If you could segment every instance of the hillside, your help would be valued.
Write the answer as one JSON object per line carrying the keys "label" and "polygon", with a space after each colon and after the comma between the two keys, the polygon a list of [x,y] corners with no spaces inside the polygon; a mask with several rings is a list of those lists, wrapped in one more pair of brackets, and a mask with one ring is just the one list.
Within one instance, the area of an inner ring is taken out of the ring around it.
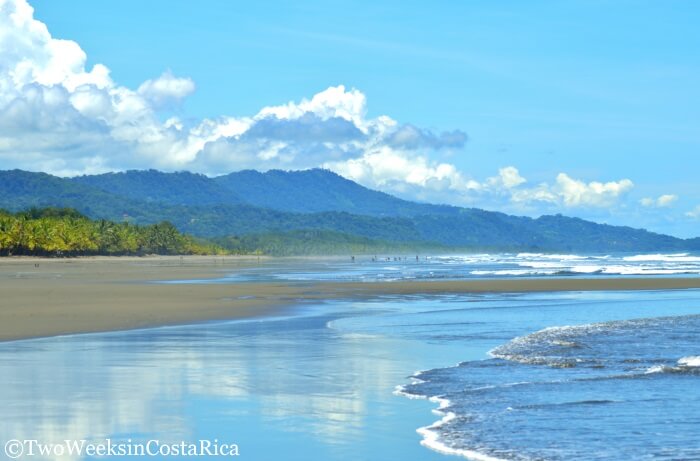
{"label": "hillside", "polygon": [[86,185],[114,195],[149,202],[157,202],[175,205],[205,205],[242,203],[241,199],[232,191],[222,186],[203,175],[187,172],[165,173],[154,170],[141,171],[131,170],[126,172],[112,173],[71,178],[70,182],[82,185]]}
{"label": "hillside", "polygon": [[482,210],[415,203],[370,190],[325,170],[294,172],[275,171],[264,173],[245,171],[215,178],[188,173],[163,173],[152,170],[79,177],[68,179],[45,174],[14,170],[0,172],[0,208],[17,211],[33,206],[73,207],[92,219],[107,219],[147,225],[165,221],[172,222],[180,231],[203,237],[244,237],[249,244],[263,234],[266,242],[284,242],[315,235],[319,248],[332,242],[343,242],[349,247],[366,244],[365,239],[386,243],[399,243],[403,245],[489,250],[587,251],[592,252],[627,251],[670,251],[699,249],[698,239],[685,240],[627,227],[605,225],[559,215],[542,217],[535,219]]}
{"label": "hillside", "polygon": [[[182,231],[190,234],[207,237],[290,231],[304,229],[320,229],[347,233],[368,238],[406,242],[423,240],[411,220],[389,217],[381,218],[337,212],[311,213],[290,213],[243,204],[210,204],[188,205],[172,204],[180,200],[165,196],[158,200],[153,199],[153,190],[167,190],[178,181],[167,180],[163,186],[155,184],[162,175],[168,178],[169,174],[150,171],[144,172],[154,185],[129,189],[127,184],[137,182],[145,177],[137,172],[78,177],[69,179],[56,177],[43,173],[35,173],[18,170],[0,171],[0,207],[15,212],[31,207],[70,207],[94,219],[123,220],[138,224],[150,224],[166,221],[172,222]],[[138,201],[138,190],[147,191],[147,196]],[[203,176],[191,175],[199,184]],[[190,186],[185,186],[180,190],[187,190]]]}
{"label": "hillside", "polygon": [[253,170],[245,170],[214,178],[215,182],[241,197],[248,203],[256,206],[292,212],[305,213],[336,211],[373,216],[413,216],[426,214],[439,215],[456,213],[460,208],[450,206],[421,204],[400,199],[385,193],[369,189],[327,170],[319,169],[300,171],[288,171],[273,170],[263,173]]}

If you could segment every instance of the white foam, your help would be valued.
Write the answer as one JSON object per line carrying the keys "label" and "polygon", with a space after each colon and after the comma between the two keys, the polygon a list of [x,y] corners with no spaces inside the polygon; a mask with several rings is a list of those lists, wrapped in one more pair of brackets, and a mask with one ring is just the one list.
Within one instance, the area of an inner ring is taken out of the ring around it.
{"label": "white foam", "polygon": [[522,261],[517,264],[522,267],[539,268],[558,268],[565,267],[561,263],[557,262],[545,261]]}
{"label": "white foam", "polygon": [[441,397],[432,397],[428,400],[439,403],[439,408],[433,411],[437,414],[442,415],[441,419],[430,425],[417,429],[417,431],[423,438],[420,444],[427,448],[443,454],[460,456],[473,461],[507,461],[502,459],[493,457],[473,450],[453,448],[448,446],[440,440],[439,429],[457,417],[454,412],[447,412],[443,410],[451,405],[449,400]]}
{"label": "white foam", "polygon": [[476,270],[469,272],[473,275],[501,275],[510,276],[533,275],[553,275],[557,273],[557,270],[539,270],[515,269],[513,270]]}
{"label": "white foam", "polygon": [[700,367],[700,356],[687,356],[680,359],[679,359],[677,363],[681,366],[688,367]]}
{"label": "white foam", "polygon": [[579,266],[574,266],[569,269],[573,272],[582,273],[592,273],[601,272],[603,271],[605,266],[595,265],[577,265]]}
{"label": "white foam", "polygon": [[689,273],[700,273],[700,267],[690,268],[682,268],[658,266],[656,267],[630,266],[608,266],[602,271],[606,274],[627,275],[671,275]]}
{"label": "white foam", "polygon": [[571,254],[555,254],[533,253],[518,253],[517,258],[543,259],[560,260],[580,260],[587,259],[587,257],[579,255]]}
{"label": "white foam", "polygon": [[646,254],[624,257],[623,260],[627,261],[636,262],[653,261],[676,262],[700,262],[700,257],[696,256],[691,256],[687,253],[678,253],[676,254]]}
{"label": "white foam", "polygon": [[[438,429],[457,417],[455,413],[444,411],[452,404],[449,400],[443,397],[435,396],[429,398],[425,395],[406,393],[406,386],[402,385],[397,385],[393,393],[395,395],[417,400],[427,400],[438,404],[438,408],[434,409],[432,412],[443,418],[428,426],[422,427],[416,430],[423,438],[421,445],[439,453],[450,455],[457,455],[473,461],[508,461],[490,456],[473,450],[452,448],[448,446],[441,441]],[[426,382],[418,377],[426,371],[417,371],[411,376],[412,384],[417,384]],[[452,367],[461,366],[459,363]]]}
{"label": "white foam", "polygon": [[397,385],[394,390],[393,393],[395,395],[405,397],[412,400],[425,400],[426,398],[424,395],[408,393],[405,389],[405,386],[401,385]]}

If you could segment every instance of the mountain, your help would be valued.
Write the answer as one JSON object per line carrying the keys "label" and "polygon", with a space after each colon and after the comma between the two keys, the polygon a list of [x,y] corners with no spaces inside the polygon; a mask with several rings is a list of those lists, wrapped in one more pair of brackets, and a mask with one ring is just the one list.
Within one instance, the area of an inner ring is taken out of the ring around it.
{"label": "mountain", "polygon": [[[316,250],[331,247],[334,241],[353,249],[373,239],[374,248],[399,243],[401,248],[413,247],[452,248],[456,250],[569,251],[605,252],[616,251],[679,251],[700,249],[700,239],[685,240],[629,227],[605,225],[559,215],[536,218],[521,217],[477,209],[415,203],[371,190],[325,170],[312,170],[297,172],[272,171],[265,173],[244,171],[214,178],[185,172],[165,173],[152,170],[65,178],[60,178],[45,174],[14,170],[0,172],[0,208],[16,211],[33,206],[72,207],[92,218],[150,224],[169,220],[180,230],[197,236],[226,238],[247,245],[263,240],[272,247],[291,246],[291,241],[306,238],[316,239]],[[308,242],[294,247],[310,253]]]}
{"label": "mountain", "polygon": [[[0,172],[0,207],[12,211],[18,211],[31,207],[71,207],[91,218],[121,221],[125,219],[138,224],[150,224],[169,220],[183,232],[206,237],[292,231],[303,229],[317,229],[347,233],[369,238],[405,242],[421,241],[422,238],[411,221],[397,217],[372,217],[341,212],[303,213],[291,213],[239,203],[237,198],[230,192],[222,192],[209,178],[188,173],[132,172],[70,178],[61,178],[42,173],[14,170]],[[212,195],[203,199],[203,204],[176,204],[188,200],[181,196],[190,190],[193,195],[216,191],[219,195]],[[193,178],[193,184],[182,183],[182,178]],[[166,195],[172,189],[175,196]]]}
{"label": "mountain", "polygon": [[135,170],[130,171],[88,176],[79,176],[69,180],[74,183],[93,187],[102,191],[119,196],[149,202],[157,202],[175,205],[205,205],[242,203],[241,199],[231,190],[221,186],[204,175],[187,172],[165,173],[154,170],[139,171]]}
{"label": "mountain", "polygon": [[309,213],[328,211],[340,211],[355,214],[374,216],[413,216],[426,214],[437,215],[448,215],[458,212],[459,208],[451,206],[422,204],[400,199],[385,193],[369,189],[328,170],[320,169],[298,171],[271,170],[264,173],[253,170],[245,170],[214,178],[215,182],[231,191],[251,205],[292,212]]}
{"label": "mountain", "polygon": [[18,211],[26,208],[50,206],[75,208],[89,216],[120,215],[131,209],[136,204],[131,200],[105,192],[95,188],[44,173],[37,173],[17,170],[0,171],[0,207],[13,211]]}

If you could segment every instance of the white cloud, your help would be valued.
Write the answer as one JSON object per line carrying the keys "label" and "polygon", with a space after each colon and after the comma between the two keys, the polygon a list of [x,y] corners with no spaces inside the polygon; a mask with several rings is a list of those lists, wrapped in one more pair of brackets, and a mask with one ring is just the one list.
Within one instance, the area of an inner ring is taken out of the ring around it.
{"label": "white cloud", "polygon": [[326,90],[313,96],[311,100],[304,99],[298,103],[290,102],[285,105],[267,107],[262,109],[255,117],[257,120],[272,117],[283,120],[297,119],[308,113],[313,113],[323,121],[333,118],[340,118],[352,122],[365,133],[368,128],[364,117],[366,112],[366,98],[364,94],[354,88],[347,92],[343,84]]}
{"label": "white cloud", "polygon": [[621,197],[632,189],[634,185],[630,179],[623,179],[605,183],[594,181],[588,183],[571,177],[565,173],[559,173],[554,185],[543,183],[534,188],[528,189],[520,189],[513,192],[512,198],[514,202],[519,203],[544,202],[566,207],[609,207],[614,205]]}
{"label": "white cloud", "polygon": [[138,90],[138,94],[142,96],[152,104],[154,108],[161,108],[173,106],[178,104],[195,91],[195,84],[193,80],[189,78],[179,78],[174,76],[170,71],[165,71],[159,78],[146,81],[139,86]]}
{"label": "white cloud", "polygon": [[527,189],[519,189],[512,192],[511,199],[515,204],[522,205],[534,203],[559,204],[561,197],[553,191],[549,184],[545,183],[542,183],[535,187]]}
{"label": "white cloud", "polygon": [[362,156],[339,162],[326,162],[323,166],[332,170],[346,177],[366,185],[386,190],[401,192],[413,187],[417,187],[441,191],[447,190],[459,192],[464,192],[470,189],[470,184],[457,169],[454,165],[431,161],[424,156],[390,148],[384,145],[377,145],[366,150]]}
{"label": "white cloud", "polygon": [[509,166],[499,169],[499,175],[488,179],[487,183],[492,187],[508,189],[512,189],[526,182],[526,179],[521,176],[517,168]]}
{"label": "white cloud", "polygon": [[556,186],[553,188],[556,194],[562,199],[565,206],[585,206],[604,207],[612,205],[619,196],[629,191],[633,186],[632,180],[627,179],[623,179],[619,181],[603,183],[594,181],[587,184],[580,180],[573,179],[564,173],[560,173],[556,179]]}
{"label": "white cloud", "polygon": [[685,213],[685,216],[691,218],[696,219],[700,218],[700,205],[698,205],[692,210]]}
{"label": "white cloud", "polygon": [[672,204],[678,199],[678,195],[668,194],[664,194],[655,199],[647,197],[640,200],[639,202],[642,206],[647,207],[654,207],[659,208],[668,207]]}

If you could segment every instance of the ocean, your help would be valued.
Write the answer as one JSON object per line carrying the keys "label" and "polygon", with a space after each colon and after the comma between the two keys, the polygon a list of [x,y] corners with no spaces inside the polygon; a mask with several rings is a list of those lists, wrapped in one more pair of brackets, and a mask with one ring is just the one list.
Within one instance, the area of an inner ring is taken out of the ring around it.
{"label": "ocean", "polygon": [[409,255],[391,256],[383,255],[319,259],[281,259],[241,270],[216,279],[202,280],[177,281],[172,283],[218,283],[286,281],[294,282],[341,281],[380,282],[403,280],[458,280],[462,279],[583,276],[594,277],[635,276],[641,275],[663,277],[700,274],[700,254],[692,253],[650,254],[581,254],[509,253],[501,254],[439,255]]}
{"label": "ocean", "polygon": [[[121,332],[67,336],[0,344],[0,407],[0,440],[35,439],[54,444],[66,439],[192,441],[210,438],[239,444],[241,460],[436,460],[460,457],[477,460],[700,460],[700,290],[671,291],[526,293],[380,297],[371,301],[337,301],[297,307],[278,317]],[[297,283],[326,280],[457,279],[487,277],[617,277],[633,273],[661,278],[700,273],[700,257],[692,254],[654,255],[567,255],[515,254],[418,257],[404,257],[400,260],[356,257],[356,261],[280,262],[222,276],[218,283],[269,279]],[[60,459],[93,459],[65,454]]]}

